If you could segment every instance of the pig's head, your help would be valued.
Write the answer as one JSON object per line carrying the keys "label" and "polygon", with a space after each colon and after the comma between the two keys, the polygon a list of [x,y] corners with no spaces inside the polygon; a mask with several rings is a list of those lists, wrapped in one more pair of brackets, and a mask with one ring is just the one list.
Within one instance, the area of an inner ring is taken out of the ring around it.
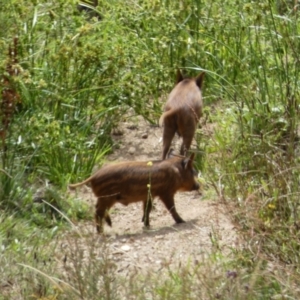
{"label": "pig's head", "polygon": [[[176,166],[174,166],[178,177],[177,183],[178,182],[177,190],[180,191],[188,191],[199,190],[200,186],[200,185],[197,178],[198,172],[194,169],[193,164],[195,155],[193,152],[190,157],[178,156],[175,155],[177,158]],[[171,157],[173,156],[172,149],[171,149],[168,156]]]}

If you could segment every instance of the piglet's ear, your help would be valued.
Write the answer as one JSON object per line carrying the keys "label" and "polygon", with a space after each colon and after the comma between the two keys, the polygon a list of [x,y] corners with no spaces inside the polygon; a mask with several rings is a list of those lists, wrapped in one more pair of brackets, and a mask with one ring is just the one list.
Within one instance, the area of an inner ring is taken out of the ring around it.
{"label": "piglet's ear", "polygon": [[195,153],[192,153],[190,157],[185,159],[184,160],[184,168],[186,169],[191,168],[193,167],[193,163],[195,155]]}
{"label": "piglet's ear", "polygon": [[196,83],[200,90],[202,87],[204,78],[205,72],[203,72],[199,74],[195,79]]}
{"label": "piglet's ear", "polygon": [[183,80],[184,78],[180,70],[181,69],[177,69],[177,71],[176,84],[177,84]]}

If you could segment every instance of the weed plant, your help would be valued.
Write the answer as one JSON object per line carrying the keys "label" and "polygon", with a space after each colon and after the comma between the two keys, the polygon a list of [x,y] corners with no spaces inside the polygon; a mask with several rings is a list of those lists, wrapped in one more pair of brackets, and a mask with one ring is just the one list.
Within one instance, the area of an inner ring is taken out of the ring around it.
{"label": "weed plant", "polygon": [[260,249],[277,257],[284,263],[296,266],[298,261],[297,230],[299,219],[298,183],[299,171],[298,163],[299,139],[298,133],[299,105],[298,81],[299,73],[298,63],[299,56],[296,50],[298,46],[298,12],[291,9],[282,16],[272,1],[261,3],[241,3],[236,9],[237,14],[232,14],[230,23],[223,27],[222,35],[215,39],[217,43],[223,45],[223,64],[232,68],[223,77],[221,71],[217,72],[225,92],[226,103],[213,119],[218,125],[210,151],[216,153],[217,164],[213,164],[214,182],[218,182],[217,190],[224,201],[234,203],[235,208],[231,211],[249,232],[254,229],[258,233],[252,242],[260,244]]}
{"label": "weed plant", "polygon": [[[89,232],[85,232],[64,234],[62,239],[55,238],[55,230],[40,232],[29,230],[28,224],[12,224],[13,220],[7,218],[1,222],[3,228],[15,237],[13,241],[1,248],[1,252],[6,254],[0,256],[0,267],[2,274],[6,274],[1,280],[1,299],[117,299],[244,299],[262,299],[287,297],[295,300],[299,295],[299,288],[292,285],[292,277],[290,273],[286,274],[279,266],[272,265],[273,273],[268,272],[269,266],[259,261],[253,263],[254,272],[248,272],[246,268],[232,259],[232,255],[222,253],[217,246],[219,240],[215,236],[211,252],[203,254],[203,259],[199,261],[190,260],[185,266],[169,262],[169,256],[163,263],[164,267],[159,269],[154,265],[148,270],[140,270],[130,264],[130,275],[123,276],[124,270],[117,265],[116,257],[113,256],[108,242],[103,238],[99,244],[99,239]],[[31,237],[25,248],[23,242],[24,236]],[[13,233],[14,229],[17,233],[20,225],[22,228],[23,236]],[[46,247],[44,243],[50,239],[53,241]],[[2,240],[4,232],[0,231]],[[286,279],[290,281],[288,286]]]}

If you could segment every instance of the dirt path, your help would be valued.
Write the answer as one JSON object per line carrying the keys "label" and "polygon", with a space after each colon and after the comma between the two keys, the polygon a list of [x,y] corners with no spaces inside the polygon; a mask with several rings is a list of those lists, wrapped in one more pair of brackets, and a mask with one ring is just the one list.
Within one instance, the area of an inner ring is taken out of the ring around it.
{"label": "dirt path", "polygon": [[[196,263],[209,254],[213,246],[213,240],[217,239],[221,250],[225,253],[230,248],[238,244],[237,235],[233,225],[225,213],[224,207],[215,199],[205,200],[195,192],[176,194],[175,200],[177,211],[187,223],[175,225],[171,216],[159,200],[155,200],[156,206],[150,215],[151,226],[150,230],[143,230],[142,215],[142,204],[132,204],[126,207],[117,205],[111,210],[112,228],[105,225],[104,230],[107,235],[106,240],[110,249],[110,255],[117,265],[118,272],[126,276],[132,270],[146,271],[150,268],[158,271],[165,266],[178,266],[179,264]],[[108,161],[139,160],[149,160],[160,159],[162,146],[161,140],[162,128],[152,127],[143,120],[139,118],[135,120],[123,123],[120,129],[123,135],[114,135],[113,138],[116,144],[113,154],[108,157]],[[81,196],[94,205],[96,200],[92,193],[86,186],[77,192],[77,198]],[[80,231],[97,238],[94,223],[80,225]],[[174,147],[178,150],[178,144]]]}

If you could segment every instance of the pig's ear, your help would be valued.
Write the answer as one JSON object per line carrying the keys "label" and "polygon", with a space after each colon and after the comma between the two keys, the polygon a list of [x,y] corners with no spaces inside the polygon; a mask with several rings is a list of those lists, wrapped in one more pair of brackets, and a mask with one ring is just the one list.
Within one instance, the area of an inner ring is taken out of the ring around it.
{"label": "pig's ear", "polygon": [[171,148],[168,152],[167,157],[168,158],[170,158],[174,156],[174,149]]}
{"label": "pig's ear", "polygon": [[176,84],[177,84],[183,80],[184,78],[180,70],[181,69],[177,69],[177,71]]}
{"label": "pig's ear", "polygon": [[197,76],[195,80],[197,85],[199,88],[200,90],[202,87],[204,78],[205,72],[200,73],[198,76]]}
{"label": "pig's ear", "polygon": [[186,169],[191,168],[193,167],[193,163],[195,155],[195,153],[192,153],[190,157],[185,159],[184,160],[184,168]]}

